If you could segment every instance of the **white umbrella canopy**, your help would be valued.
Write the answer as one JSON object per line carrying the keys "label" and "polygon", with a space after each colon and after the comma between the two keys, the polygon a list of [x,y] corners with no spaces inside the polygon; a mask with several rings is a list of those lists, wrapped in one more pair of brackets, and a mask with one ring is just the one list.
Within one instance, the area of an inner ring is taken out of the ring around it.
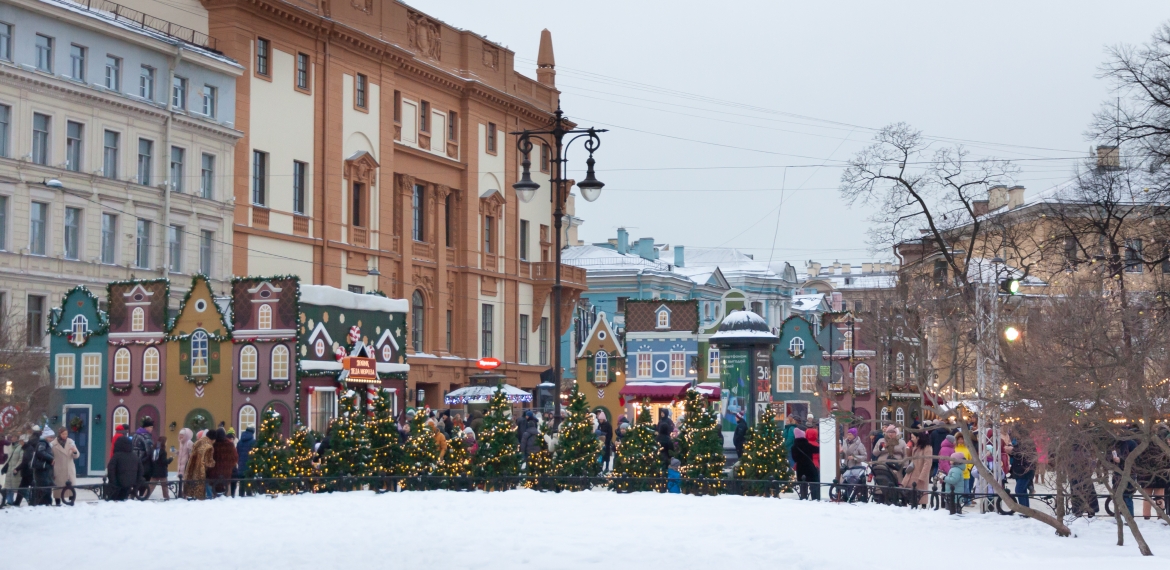
{"label": "white umbrella canopy", "polygon": [[457,405],[469,403],[487,403],[497,390],[502,389],[508,402],[512,403],[532,401],[532,394],[508,384],[504,384],[497,386],[471,386],[458,389],[446,394],[445,403],[449,405]]}

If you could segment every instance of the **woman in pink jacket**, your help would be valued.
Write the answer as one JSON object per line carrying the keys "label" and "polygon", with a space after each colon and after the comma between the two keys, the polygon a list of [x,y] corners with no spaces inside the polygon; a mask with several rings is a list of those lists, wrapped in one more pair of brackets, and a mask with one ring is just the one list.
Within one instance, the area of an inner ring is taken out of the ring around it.
{"label": "woman in pink jacket", "polygon": [[191,440],[193,434],[189,428],[183,428],[178,434],[179,444],[177,450],[177,473],[183,475],[186,471],[186,467],[190,457],[193,445]]}

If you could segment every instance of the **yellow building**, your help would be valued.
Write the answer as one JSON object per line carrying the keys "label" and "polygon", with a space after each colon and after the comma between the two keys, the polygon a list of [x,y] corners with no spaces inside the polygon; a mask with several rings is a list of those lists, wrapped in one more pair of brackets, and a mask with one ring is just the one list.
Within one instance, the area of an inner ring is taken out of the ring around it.
{"label": "yellow building", "polygon": [[595,323],[577,355],[576,359],[578,388],[585,396],[591,410],[604,410],[609,421],[616,426],[616,420],[624,411],[619,390],[625,385],[625,357],[624,352],[608,323],[604,313],[598,313]]}
{"label": "yellow building", "polygon": [[193,279],[191,287],[168,331],[166,338],[166,399],[167,417],[173,420],[164,433],[169,437],[177,437],[177,430],[186,427],[194,431],[218,427],[222,421],[227,425],[232,424],[232,373],[230,332],[222,313],[217,305],[206,277],[197,274]]}

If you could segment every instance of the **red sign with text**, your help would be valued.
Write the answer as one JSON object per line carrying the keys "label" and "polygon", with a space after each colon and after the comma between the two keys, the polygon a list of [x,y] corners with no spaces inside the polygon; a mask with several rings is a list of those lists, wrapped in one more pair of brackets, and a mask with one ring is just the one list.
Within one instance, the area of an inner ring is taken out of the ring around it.
{"label": "red sign with text", "polygon": [[482,370],[492,370],[500,366],[501,362],[495,358],[482,358],[477,361],[477,367]]}

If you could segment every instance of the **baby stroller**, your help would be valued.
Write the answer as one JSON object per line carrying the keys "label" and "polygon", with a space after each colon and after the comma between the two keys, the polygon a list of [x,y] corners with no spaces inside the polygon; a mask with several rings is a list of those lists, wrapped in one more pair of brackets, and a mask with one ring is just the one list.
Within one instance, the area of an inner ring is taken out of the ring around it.
{"label": "baby stroller", "polygon": [[867,483],[868,468],[866,464],[860,464],[860,465],[848,468],[842,472],[840,489],[837,499],[842,502],[868,502],[869,498],[869,489]]}
{"label": "baby stroller", "polygon": [[874,487],[872,491],[873,501],[880,504],[887,504],[900,506],[905,504],[904,493],[899,484],[899,475],[900,469],[897,464],[889,463],[880,463],[872,467],[872,472]]}

